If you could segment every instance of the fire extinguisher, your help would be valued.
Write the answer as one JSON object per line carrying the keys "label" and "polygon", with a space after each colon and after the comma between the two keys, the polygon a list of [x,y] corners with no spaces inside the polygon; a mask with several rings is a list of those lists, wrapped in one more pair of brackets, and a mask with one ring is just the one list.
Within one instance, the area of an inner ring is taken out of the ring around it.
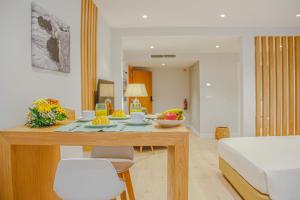
{"label": "fire extinguisher", "polygon": [[186,97],[184,100],[184,110],[187,110],[188,108],[188,103]]}

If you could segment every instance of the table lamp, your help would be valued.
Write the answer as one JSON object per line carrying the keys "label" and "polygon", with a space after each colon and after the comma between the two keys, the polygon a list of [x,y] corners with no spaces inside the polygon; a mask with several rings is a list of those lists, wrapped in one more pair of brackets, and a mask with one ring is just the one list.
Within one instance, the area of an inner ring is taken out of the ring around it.
{"label": "table lamp", "polygon": [[130,111],[135,110],[141,110],[141,105],[137,97],[146,97],[148,96],[146,88],[144,84],[138,84],[134,83],[136,84],[128,84],[126,89],[125,96],[128,97],[136,97],[130,105]]}

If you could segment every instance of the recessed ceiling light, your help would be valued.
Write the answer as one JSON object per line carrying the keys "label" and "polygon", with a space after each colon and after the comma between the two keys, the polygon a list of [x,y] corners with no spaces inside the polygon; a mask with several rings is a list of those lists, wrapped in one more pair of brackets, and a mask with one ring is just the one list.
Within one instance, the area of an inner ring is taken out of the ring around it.
{"label": "recessed ceiling light", "polygon": [[143,19],[147,19],[149,17],[147,15],[143,15],[142,17]]}
{"label": "recessed ceiling light", "polygon": [[206,85],[208,87],[212,86],[211,85],[211,83],[207,82]]}
{"label": "recessed ceiling light", "polygon": [[220,16],[221,18],[225,18],[227,16],[225,14],[221,14]]}
{"label": "recessed ceiling light", "polygon": [[149,47],[152,49],[154,49],[154,46],[152,45]]}
{"label": "recessed ceiling light", "polygon": [[300,13],[295,16],[298,18],[300,18]]}
{"label": "recessed ceiling light", "polygon": [[216,45],[216,48],[220,48],[220,45]]}
{"label": "recessed ceiling light", "polygon": [[166,66],[166,64],[164,63],[160,64],[163,66]]}

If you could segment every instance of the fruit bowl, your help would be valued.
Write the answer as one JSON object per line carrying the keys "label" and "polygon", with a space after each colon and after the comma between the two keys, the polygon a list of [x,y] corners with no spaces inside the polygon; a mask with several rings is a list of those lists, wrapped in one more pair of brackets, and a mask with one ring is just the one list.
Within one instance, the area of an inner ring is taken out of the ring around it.
{"label": "fruit bowl", "polygon": [[157,119],[156,121],[160,126],[165,128],[169,128],[181,125],[185,121],[185,117],[184,116],[182,120],[171,120]]}

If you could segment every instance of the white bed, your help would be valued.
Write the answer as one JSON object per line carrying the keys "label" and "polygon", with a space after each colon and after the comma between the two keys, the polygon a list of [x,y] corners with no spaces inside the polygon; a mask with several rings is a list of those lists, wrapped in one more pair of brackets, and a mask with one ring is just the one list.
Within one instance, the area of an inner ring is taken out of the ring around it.
{"label": "white bed", "polygon": [[269,195],[272,200],[300,200],[300,136],[290,136],[286,137],[254,137],[230,138],[222,139],[219,143],[219,155],[224,160],[236,171],[251,185],[261,193]]}

